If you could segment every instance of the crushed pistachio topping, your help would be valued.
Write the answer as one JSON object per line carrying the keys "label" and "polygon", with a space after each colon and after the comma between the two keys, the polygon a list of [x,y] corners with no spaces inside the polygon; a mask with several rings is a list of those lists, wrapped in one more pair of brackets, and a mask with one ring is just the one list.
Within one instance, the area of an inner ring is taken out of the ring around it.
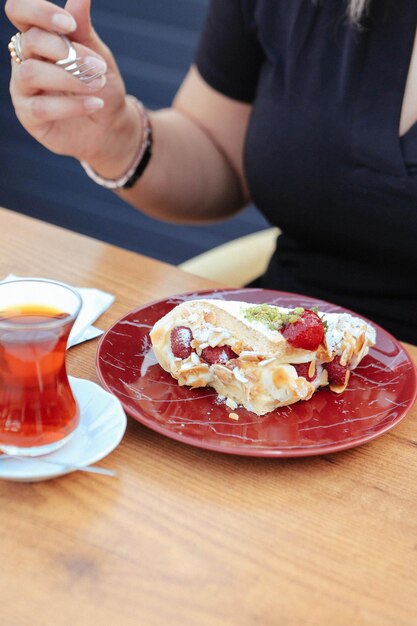
{"label": "crushed pistachio topping", "polygon": [[288,314],[288,321],[291,323],[295,323],[300,317],[304,312],[304,308],[300,307],[296,307],[293,311]]}
{"label": "crushed pistachio topping", "polygon": [[287,314],[280,312],[278,308],[265,304],[261,304],[252,306],[244,310],[244,317],[250,321],[263,323],[271,330],[276,330],[285,324],[287,320]]}
{"label": "crushed pistachio topping", "polygon": [[245,309],[244,313],[244,317],[250,321],[260,322],[266,325],[271,330],[278,330],[288,323],[293,323],[297,321],[304,312],[304,308],[300,307],[297,307],[287,313],[280,311],[276,306],[265,304],[260,304]]}

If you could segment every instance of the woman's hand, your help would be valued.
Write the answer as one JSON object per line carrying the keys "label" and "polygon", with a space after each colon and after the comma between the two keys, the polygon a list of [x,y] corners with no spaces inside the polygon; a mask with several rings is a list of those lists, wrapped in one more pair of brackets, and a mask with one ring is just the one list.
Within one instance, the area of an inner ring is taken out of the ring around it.
{"label": "woman's hand", "polygon": [[[22,52],[25,60],[21,65],[12,61],[12,72],[10,90],[17,117],[28,132],[47,148],[56,153],[71,156],[77,159],[97,163],[116,160],[121,173],[131,159],[135,149],[134,138],[139,136],[139,116],[125,98],[125,87],[112,54],[95,32],[90,22],[90,0],[68,0],[64,10],[45,0],[7,0],[5,8],[8,17],[22,34]],[[102,71],[103,75],[89,84],[84,83],[55,64],[56,61],[67,57],[68,47],[59,34],[64,34],[70,37],[81,61],[97,67],[93,72]]]}
{"label": "woman's hand", "polygon": [[[25,60],[21,65],[12,61],[11,94],[18,118],[31,135],[52,151],[86,161],[101,176],[108,179],[117,179],[130,168],[142,139],[142,122],[137,105],[126,96],[123,82],[112,55],[92,28],[90,20],[90,0],[68,0],[63,10],[47,0],[6,0],[6,13],[17,29],[22,32],[22,52]],[[138,184],[122,193],[125,199],[151,217],[181,223],[208,222],[230,216],[243,206],[248,197],[243,168],[243,145],[251,109],[250,105],[233,100],[216,91],[206,83],[195,68],[191,68],[171,107],[150,114],[155,142],[152,158]],[[67,57],[68,49],[59,34],[69,35],[79,56],[101,61],[106,65],[106,82],[86,85],[56,65],[56,61]]]}

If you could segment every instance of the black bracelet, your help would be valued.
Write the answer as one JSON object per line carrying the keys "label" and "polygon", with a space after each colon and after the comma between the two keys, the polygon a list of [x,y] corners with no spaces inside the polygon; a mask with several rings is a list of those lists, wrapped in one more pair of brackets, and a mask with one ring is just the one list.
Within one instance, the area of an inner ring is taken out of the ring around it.
{"label": "black bracelet", "polygon": [[142,157],[137,166],[136,169],[131,176],[122,187],[124,189],[129,189],[133,187],[136,182],[141,176],[146,168],[149,162],[152,155],[153,139],[152,126],[151,128],[149,117],[148,119],[148,131],[147,138],[145,143],[144,150]]}

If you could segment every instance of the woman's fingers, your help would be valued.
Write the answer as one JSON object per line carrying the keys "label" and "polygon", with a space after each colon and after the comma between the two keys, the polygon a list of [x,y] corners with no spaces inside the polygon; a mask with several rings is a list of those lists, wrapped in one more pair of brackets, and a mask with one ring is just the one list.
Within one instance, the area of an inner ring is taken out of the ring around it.
{"label": "woman's fingers", "polygon": [[[63,38],[53,33],[48,32],[36,27],[32,27],[21,36],[21,48],[24,59],[34,58],[47,59],[55,62],[67,58],[69,50],[67,44]],[[94,52],[82,45],[72,43],[77,53],[77,57],[84,58],[88,56],[93,56],[94,60],[100,67],[100,71],[105,72],[107,68],[105,61]]]}
{"label": "woman's fingers", "polygon": [[[41,58],[48,59],[52,61],[57,61],[66,58],[68,54],[68,47],[65,41],[57,35],[36,27],[30,27],[21,37],[21,48],[24,59],[35,58]],[[79,56],[78,51],[76,56]]]}
{"label": "woman's fingers", "polygon": [[7,0],[5,7],[6,14],[10,21],[15,25],[18,30],[23,32],[32,26],[37,26],[43,29],[55,32],[66,34],[76,30],[77,24],[73,16],[67,11],[45,0]]}
{"label": "woman's fingers", "polygon": [[93,96],[63,96],[41,95],[22,99],[19,108],[19,118],[24,125],[33,128],[40,124],[77,117],[89,115],[101,109],[104,105],[103,99]]}
{"label": "woman's fingers", "polygon": [[[12,62],[12,70],[11,93],[13,97],[20,96],[30,96],[42,91],[55,92],[64,92],[78,94],[87,94],[102,89],[106,82],[106,78],[104,74],[90,82],[83,81],[53,63],[43,61],[36,59],[29,59],[19,65]],[[92,75],[103,70],[104,66],[100,67],[100,60],[93,57],[87,57],[82,60],[91,68]]]}
{"label": "woman's fingers", "polygon": [[66,8],[62,9],[54,4],[45,0],[7,0],[5,6],[6,14],[19,31],[25,33],[33,27],[52,33],[65,34],[72,33],[71,38],[92,50],[102,58],[106,59],[107,66],[117,74],[118,69],[112,54],[108,48],[101,40],[95,32],[90,20],[90,0],[68,0]]}

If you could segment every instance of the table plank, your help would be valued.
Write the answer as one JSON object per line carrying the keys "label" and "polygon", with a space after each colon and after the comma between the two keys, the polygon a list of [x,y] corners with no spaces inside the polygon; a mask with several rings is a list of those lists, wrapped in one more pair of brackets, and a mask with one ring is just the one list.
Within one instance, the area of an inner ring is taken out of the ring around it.
{"label": "table plank", "polygon": [[[0,483],[0,503],[2,619],[4,626],[72,625],[87,626],[99,624],[159,626],[247,626],[306,625],[415,626],[417,613],[416,536],[417,411],[415,406],[403,422],[384,436],[359,448],[317,458],[277,460],[232,457],[197,449],[163,437],[130,419],[127,433],[121,445],[100,464],[118,471],[116,479],[77,473],[39,484]],[[175,293],[215,286],[208,282],[151,259],[0,209],[1,233],[0,274],[43,275],[81,286],[97,287],[117,294],[117,302],[100,318],[98,325],[104,329],[129,310],[146,302]],[[94,364],[97,340],[72,348],[68,357],[70,373],[97,381]],[[409,346],[410,354],[417,363],[417,348]]]}

